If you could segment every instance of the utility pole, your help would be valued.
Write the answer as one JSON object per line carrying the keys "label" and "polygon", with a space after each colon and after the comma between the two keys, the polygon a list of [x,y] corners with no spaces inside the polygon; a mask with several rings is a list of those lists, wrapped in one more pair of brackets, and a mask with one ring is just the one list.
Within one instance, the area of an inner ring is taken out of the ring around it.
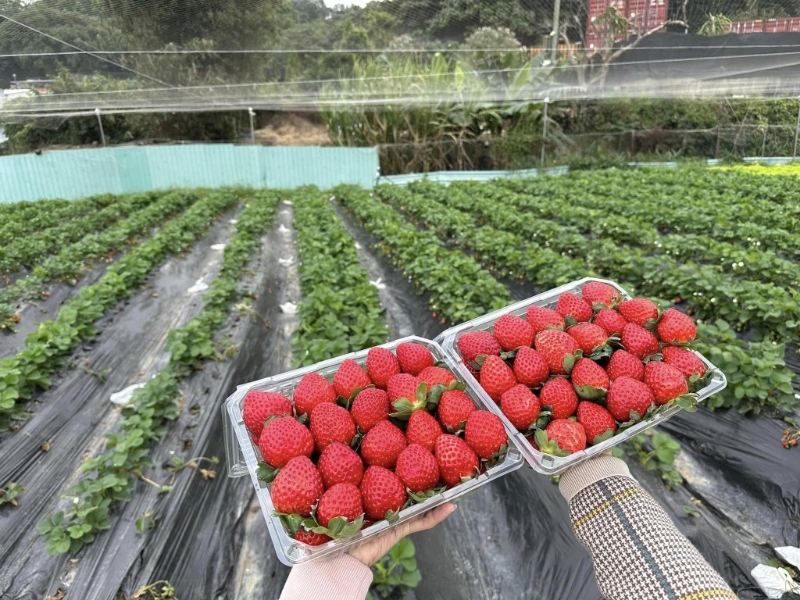
{"label": "utility pole", "polygon": [[560,6],[560,0],[555,0],[553,15],[553,28],[551,32],[552,41],[552,45],[550,58],[554,63],[557,59],[559,34]]}

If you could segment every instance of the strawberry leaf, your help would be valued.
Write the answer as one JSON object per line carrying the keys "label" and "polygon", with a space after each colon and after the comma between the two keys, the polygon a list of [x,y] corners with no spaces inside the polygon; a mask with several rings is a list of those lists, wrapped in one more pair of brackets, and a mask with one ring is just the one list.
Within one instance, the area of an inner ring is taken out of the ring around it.
{"label": "strawberry leaf", "polygon": [[273,467],[264,461],[259,461],[258,466],[257,473],[257,478],[267,483],[271,483],[275,478],[281,469]]}
{"label": "strawberry leaf", "polygon": [[293,536],[295,535],[302,525],[305,518],[298,514],[286,514],[275,511],[273,514],[279,517],[286,530]]}
{"label": "strawberry leaf", "polygon": [[399,512],[400,511],[396,512],[392,510],[388,510],[385,515],[384,517],[387,522],[392,523],[396,522],[399,518]]}
{"label": "strawberry leaf", "polygon": [[460,380],[456,379],[451,382],[447,388],[448,391],[456,390],[463,391],[466,389],[466,384]]}
{"label": "strawberry leaf", "polygon": [[327,535],[334,539],[341,539],[351,537],[360,531],[364,521],[364,515],[362,514],[351,522],[343,517],[336,517],[330,520],[327,527],[323,527],[319,525],[309,527],[310,530],[316,533]]}
{"label": "strawberry leaf", "polygon": [[535,441],[541,452],[560,457],[568,456],[571,452],[561,449],[557,441],[550,439],[545,430],[537,430],[534,435]]}
{"label": "strawberry leaf", "polygon": [[409,497],[416,503],[422,503],[430,498],[443,492],[447,488],[444,486],[438,486],[426,491],[414,492],[407,488],[406,487],[406,491]]}
{"label": "strawberry leaf", "polygon": [[697,412],[697,403],[698,399],[695,394],[686,394],[676,398],[672,401],[677,405],[688,412]]}
{"label": "strawberry leaf", "polygon": [[488,355],[484,354],[480,354],[475,357],[475,360],[473,365],[473,368],[476,364],[477,366],[476,370],[480,370]]}
{"label": "strawberry leaf", "polygon": [[300,423],[304,425],[309,421],[309,414],[305,413],[295,418]]}

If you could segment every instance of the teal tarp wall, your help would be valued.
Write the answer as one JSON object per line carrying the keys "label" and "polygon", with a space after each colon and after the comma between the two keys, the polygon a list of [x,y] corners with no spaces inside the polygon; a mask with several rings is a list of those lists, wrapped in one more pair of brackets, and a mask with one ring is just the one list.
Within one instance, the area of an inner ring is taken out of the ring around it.
{"label": "teal tarp wall", "polygon": [[161,146],[57,151],[35,154],[0,157],[0,203],[53,198],[75,199],[102,193],[129,193],[176,187],[212,187],[239,185],[260,188],[292,188],[304,185],[315,185],[324,189],[343,183],[357,184],[371,189],[378,175],[378,154],[375,148],[276,147],[242,146],[227,144],[192,144],[176,146]]}

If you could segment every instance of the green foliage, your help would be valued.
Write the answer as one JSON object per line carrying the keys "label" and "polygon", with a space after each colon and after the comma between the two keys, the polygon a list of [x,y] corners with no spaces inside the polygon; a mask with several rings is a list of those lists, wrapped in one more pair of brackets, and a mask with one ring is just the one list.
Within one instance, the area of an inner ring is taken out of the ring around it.
{"label": "green foliage", "polygon": [[360,264],[354,241],[347,231],[325,195],[317,190],[309,188],[296,191],[294,195],[294,225],[297,232],[297,245],[300,261],[298,268],[302,297],[298,310],[299,325],[293,336],[293,352],[297,366],[311,364],[339,355],[386,343],[389,333],[375,287],[370,284],[368,274]]}
{"label": "green foliage", "polygon": [[416,588],[422,579],[415,556],[415,547],[411,539],[405,538],[399,542],[380,560],[372,566],[373,576],[373,582],[370,589],[373,594],[384,599],[397,590],[404,594],[408,589]]}
{"label": "green foliage", "polygon": [[702,325],[699,329],[699,338],[703,341],[697,345],[700,351],[726,374],[729,387],[707,400],[708,408],[735,408],[742,413],[757,413],[767,409],[775,409],[790,411],[798,404],[792,385],[795,376],[787,367],[784,357],[786,349],[785,344],[780,344],[767,340],[759,342],[745,342],[737,339],[736,334],[724,320]]}
{"label": "green foliage", "polygon": [[478,262],[458,251],[448,250],[433,232],[419,230],[404,220],[397,212],[366,190],[349,186],[342,186],[333,190],[336,197],[364,227],[379,239],[377,249],[392,260],[395,266],[404,272],[418,290],[429,294],[428,305],[433,317],[438,319],[443,323],[449,321],[455,323],[464,321],[509,304],[511,299],[508,291],[490,275],[482,270]]}
{"label": "green foliage", "polygon": [[14,507],[18,506],[19,502],[18,498],[26,491],[26,488],[19,484],[14,482],[9,482],[4,488],[0,488],[0,507],[6,504],[9,504]]}
{"label": "green foliage", "polygon": [[708,14],[707,19],[700,28],[698,32],[700,35],[711,36],[719,36],[724,35],[730,32],[732,21],[723,14]]}
{"label": "green foliage", "polygon": [[632,438],[624,443],[625,451],[639,460],[640,464],[649,470],[655,470],[659,472],[664,483],[668,489],[683,483],[683,479],[674,467],[674,460],[680,449],[679,443],[665,433],[649,430]]}

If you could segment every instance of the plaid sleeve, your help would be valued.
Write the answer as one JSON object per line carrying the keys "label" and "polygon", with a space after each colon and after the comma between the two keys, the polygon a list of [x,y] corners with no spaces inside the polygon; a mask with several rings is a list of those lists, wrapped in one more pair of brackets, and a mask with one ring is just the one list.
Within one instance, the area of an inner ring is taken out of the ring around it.
{"label": "plaid sleeve", "polygon": [[[725,581],[706,561],[686,537],[682,535],[658,503],[627,474],[614,474],[628,471],[609,462],[618,460],[610,457],[602,457],[611,475],[603,477],[598,465],[586,465],[582,474],[575,475],[566,482],[566,487],[572,486],[569,495],[562,489],[563,495],[568,496],[570,516],[575,534],[588,551],[593,561],[600,591],[607,600],[732,600],[737,598]],[[576,486],[576,480],[581,480],[586,486]],[[587,477],[587,471],[592,471],[593,476]]]}

